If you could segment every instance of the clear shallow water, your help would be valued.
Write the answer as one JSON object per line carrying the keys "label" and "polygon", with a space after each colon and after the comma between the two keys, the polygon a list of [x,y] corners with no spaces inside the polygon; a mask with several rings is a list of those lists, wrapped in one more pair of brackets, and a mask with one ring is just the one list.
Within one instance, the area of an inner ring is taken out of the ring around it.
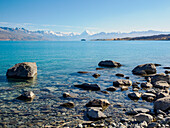
{"label": "clear shallow water", "polygon": [[[152,103],[148,103],[141,100],[136,103],[128,99],[127,94],[132,91],[130,87],[129,91],[122,92],[119,90],[108,95],[100,92],[91,92],[80,90],[71,85],[87,82],[88,83],[96,83],[100,85],[103,91],[107,87],[112,86],[113,81],[120,78],[115,76],[116,73],[122,73],[129,77],[133,81],[143,81],[143,78],[132,75],[131,70],[139,64],[150,63],[159,63],[163,65],[157,68],[159,73],[164,72],[163,66],[170,66],[170,41],[113,41],[83,42],[68,42],[24,41],[0,41],[0,101],[1,117],[1,122],[4,122],[9,119],[17,123],[10,126],[22,125],[25,123],[37,125],[37,122],[43,122],[39,125],[49,124],[50,125],[57,125],[57,123],[53,120],[63,121],[66,122],[75,118],[83,120],[84,118],[82,112],[85,109],[84,106],[89,100],[95,98],[102,98],[107,99],[111,102],[112,106],[105,111],[112,115],[117,115],[114,113],[125,113],[121,110],[113,110],[115,104],[122,103],[125,108],[129,106],[133,107],[142,106],[148,108],[152,108]],[[24,82],[8,81],[5,76],[7,69],[20,62],[36,62],[38,67],[38,75],[36,80]],[[106,60],[109,59],[119,62],[125,66],[122,67],[96,71],[98,64],[101,60]],[[33,90],[37,96],[31,104],[15,100],[14,99],[24,90]],[[62,97],[62,92],[68,92],[78,97],[90,97],[90,99],[64,99]],[[76,106],[75,108],[71,109],[58,108],[59,104],[69,101],[75,102]],[[102,76],[96,79],[91,76],[93,73],[98,73]],[[77,71],[90,71],[90,74],[78,74]],[[79,114],[83,116],[78,117],[70,116]],[[14,110],[19,112],[18,113],[12,114]],[[15,117],[15,120],[11,118],[11,115]],[[49,121],[52,121],[56,123],[53,124]],[[42,108],[45,108],[46,114]],[[39,118],[43,116],[43,119]]]}

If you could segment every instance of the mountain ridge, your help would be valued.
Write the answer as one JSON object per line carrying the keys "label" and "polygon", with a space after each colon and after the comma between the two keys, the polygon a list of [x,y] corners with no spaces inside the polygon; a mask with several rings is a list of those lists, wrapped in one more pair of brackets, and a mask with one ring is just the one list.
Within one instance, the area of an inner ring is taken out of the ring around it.
{"label": "mountain ridge", "polygon": [[106,33],[108,32],[92,33],[87,30],[81,33],[69,32],[63,32],[45,31],[39,30],[35,31],[31,31],[24,28],[17,28],[19,27],[14,28],[4,27],[0,27],[0,40],[25,40],[32,41],[30,40],[41,41],[80,41],[82,38],[87,40],[104,39],[122,38],[131,37],[148,36],[163,34],[170,34],[170,32],[166,32],[150,30],[146,31],[133,31],[128,33],[114,32]]}

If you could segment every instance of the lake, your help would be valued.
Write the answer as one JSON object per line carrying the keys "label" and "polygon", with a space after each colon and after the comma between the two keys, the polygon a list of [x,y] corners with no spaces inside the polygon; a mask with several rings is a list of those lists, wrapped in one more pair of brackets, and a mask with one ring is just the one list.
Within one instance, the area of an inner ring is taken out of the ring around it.
{"label": "lake", "polygon": [[[89,100],[96,98],[108,99],[111,105],[105,112],[113,116],[112,118],[118,121],[120,118],[125,116],[125,112],[122,108],[130,108],[141,107],[152,109],[152,103],[146,102],[140,99],[138,102],[134,102],[127,97],[128,93],[132,92],[132,88],[130,86],[129,90],[121,92],[119,88],[116,92],[108,92],[111,94],[106,94],[96,91],[85,91],[72,86],[76,84],[89,83],[94,83],[99,84],[102,90],[104,90],[108,87],[112,86],[112,82],[121,78],[114,75],[117,73],[122,73],[129,77],[133,82],[136,81],[143,82],[144,78],[132,74],[131,72],[133,68],[140,64],[151,63],[157,63],[163,65],[158,67],[156,72],[160,73],[164,72],[163,66],[170,66],[170,41],[93,41],[88,41],[84,42],[76,41],[1,41],[0,44],[0,117],[1,115],[0,122],[9,127],[18,127],[16,126],[30,127],[34,126],[41,127],[46,125],[53,126],[58,126],[64,122],[69,122],[73,120],[88,120],[84,115],[84,111],[86,110],[85,105]],[[25,81],[13,81],[6,79],[6,71],[15,64],[22,62],[36,62],[38,67],[38,74],[36,79]],[[96,70],[98,63],[102,60],[113,60],[121,63],[123,66],[119,68],[107,68],[103,70]],[[36,97],[31,103],[15,100],[16,97],[26,90],[30,90],[35,93]],[[60,108],[59,105],[72,100],[77,106],[71,109],[64,108]],[[62,96],[63,92],[68,92],[78,98],[64,99]],[[97,79],[91,76],[95,73],[98,73],[102,75]],[[86,71],[91,72],[86,74],[79,74],[78,71]],[[114,105],[120,104],[124,107],[119,108]],[[69,124],[69,126],[74,127],[75,123]]]}

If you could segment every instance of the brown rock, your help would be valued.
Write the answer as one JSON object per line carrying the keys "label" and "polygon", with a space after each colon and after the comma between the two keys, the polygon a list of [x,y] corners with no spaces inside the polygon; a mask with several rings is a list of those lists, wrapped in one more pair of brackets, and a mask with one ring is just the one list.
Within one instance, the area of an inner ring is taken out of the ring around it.
{"label": "brown rock", "polygon": [[156,73],[156,69],[155,64],[149,63],[148,64],[144,64],[136,66],[133,70],[132,69],[133,74],[138,75],[142,75],[155,74]]}
{"label": "brown rock", "polygon": [[16,64],[12,67],[7,70],[6,76],[9,78],[25,78],[23,79],[33,78],[37,73],[37,67],[36,63],[32,62],[22,62],[24,63],[20,63]]}
{"label": "brown rock", "polygon": [[104,99],[95,99],[91,101],[89,101],[86,105],[86,107],[102,107],[103,110],[107,108],[110,104],[108,100]]}
{"label": "brown rock", "polygon": [[119,63],[111,60],[107,60],[99,62],[98,66],[99,64],[99,66],[108,67],[118,67],[123,66]]}

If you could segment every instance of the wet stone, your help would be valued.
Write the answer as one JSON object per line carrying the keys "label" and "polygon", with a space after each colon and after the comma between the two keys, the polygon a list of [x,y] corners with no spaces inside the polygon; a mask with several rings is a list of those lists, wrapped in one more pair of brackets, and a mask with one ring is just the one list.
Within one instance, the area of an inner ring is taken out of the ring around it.
{"label": "wet stone", "polygon": [[71,108],[75,107],[75,104],[72,102],[69,102],[59,105],[63,107]]}
{"label": "wet stone", "polygon": [[109,87],[105,90],[110,91],[116,91],[117,89],[117,88],[112,86],[110,87]]}

